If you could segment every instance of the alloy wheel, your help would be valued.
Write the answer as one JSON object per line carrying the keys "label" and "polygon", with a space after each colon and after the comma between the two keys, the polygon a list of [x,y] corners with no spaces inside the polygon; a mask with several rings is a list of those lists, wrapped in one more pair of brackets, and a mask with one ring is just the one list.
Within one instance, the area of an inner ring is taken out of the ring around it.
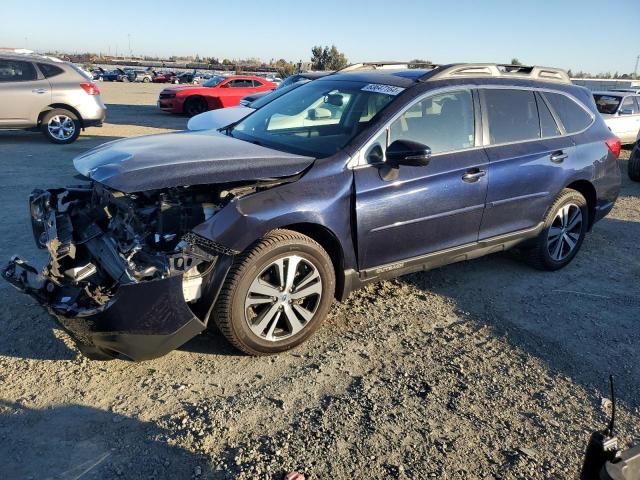
{"label": "alloy wheel", "polygon": [[318,270],[312,262],[304,257],[296,255],[289,255],[276,259],[270,263],[255,277],[248,290],[245,300],[245,320],[253,333],[264,340],[274,342],[286,339],[301,332],[310,322],[319,307],[323,289],[322,280]]}
{"label": "alloy wheel", "polygon": [[72,137],[76,130],[76,126],[73,120],[69,117],[65,115],[56,115],[50,118],[47,125],[48,133],[49,131],[50,135],[58,140],[66,140]]}
{"label": "alloy wheel", "polygon": [[579,241],[582,230],[583,216],[581,208],[577,204],[570,203],[561,207],[558,211],[548,231],[547,238],[547,246],[549,254],[554,261],[561,261],[568,257],[575,249]]}

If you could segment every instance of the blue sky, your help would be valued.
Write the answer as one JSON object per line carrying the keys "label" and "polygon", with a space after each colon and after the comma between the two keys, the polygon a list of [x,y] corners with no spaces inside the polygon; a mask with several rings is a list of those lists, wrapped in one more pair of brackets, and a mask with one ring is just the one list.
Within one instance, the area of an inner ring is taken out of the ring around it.
{"label": "blue sky", "polygon": [[335,44],[351,61],[428,59],[440,63],[471,61],[507,62],[515,56],[524,63],[555,66],[593,72],[631,72],[640,53],[640,0],[532,0],[528,1],[486,0],[437,1],[403,0],[338,0],[202,1],[128,0],[84,1],[68,0],[62,3],[39,0],[23,1],[3,0],[1,10],[0,47],[24,47],[40,51],[45,50],[111,52],[128,52],[128,33],[133,53],[140,55],[194,55],[233,58],[257,57],[266,60],[277,58],[309,60],[311,46],[318,44]]}

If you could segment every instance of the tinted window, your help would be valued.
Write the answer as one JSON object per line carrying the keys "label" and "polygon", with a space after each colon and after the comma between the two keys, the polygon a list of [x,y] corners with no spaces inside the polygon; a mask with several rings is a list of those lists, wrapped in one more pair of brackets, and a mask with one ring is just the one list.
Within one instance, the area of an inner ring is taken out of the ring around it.
{"label": "tinted window", "polygon": [[470,91],[458,91],[432,96],[418,102],[411,107],[390,126],[390,142],[401,139],[419,142],[430,147],[433,153],[438,153],[459,150],[474,146],[474,114],[472,97]]}
{"label": "tinted window", "polygon": [[542,138],[562,135],[549,109],[540,95],[536,95],[536,98],[540,120],[540,129]]}
{"label": "tinted window", "polygon": [[624,99],[620,108],[621,113],[623,110],[628,111],[629,111],[633,114],[639,113],[638,112],[634,103],[633,97],[629,96]]}
{"label": "tinted window", "polygon": [[615,114],[621,101],[621,97],[612,95],[600,94],[594,94],[594,99],[599,113],[604,114]]}
{"label": "tinted window", "polygon": [[229,82],[231,88],[252,88],[253,84],[252,80],[246,79],[237,79]]}
{"label": "tinted window", "polygon": [[65,71],[61,68],[53,65],[39,63],[38,66],[40,70],[45,77],[46,78],[50,78],[61,74]]}
{"label": "tinted window", "polygon": [[591,116],[579,105],[574,101],[565,95],[545,92],[544,95],[550,103],[568,133],[574,133],[582,130],[586,128],[591,124],[592,120]]}
{"label": "tinted window", "polygon": [[534,92],[525,90],[492,90],[488,89],[484,91],[490,134],[491,144],[497,144],[536,139],[540,137],[540,124]]}
{"label": "tinted window", "polygon": [[36,71],[33,65],[29,62],[13,60],[0,60],[0,82],[14,82],[35,80],[37,77]]}

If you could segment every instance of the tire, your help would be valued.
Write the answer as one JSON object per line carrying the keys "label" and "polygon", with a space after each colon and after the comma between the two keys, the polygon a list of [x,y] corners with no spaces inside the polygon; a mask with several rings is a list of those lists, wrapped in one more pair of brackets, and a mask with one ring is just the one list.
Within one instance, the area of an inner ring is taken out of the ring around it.
{"label": "tire", "polygon": [[148,77],[144,77],[142,81],[144,83],[149,83],[151,81]]}
{"label": "tire", "polygon": [[[269,355],[292,349],[303,342],[319,328],[331,305],[335,290],[335,274],[331,260],[323,248],[309,237],[289,230],[274,230],[251,246],[234,261],[214,308],[214,319],[218,328],[231,344],[248,355]],[[295,297],[306,292],[306,297]],[[293,285],[289,290],[286,285]],[[283,288],[276,286],[285,284]]]}
{"label": "tire", "polygon": [[635,146],[631,153],[630,157],[628,161],[628,174],[630,179],[637,182],[640,182],[640,142],[635,145]]}
{"label": "tire", "polygon": [[124,83],[129,83],[130,81],[129,77],[125,76],[123,76],[121,80]]}
{"label": "tire", "polygon": [[69,144],[74,142],[79,136],[81,128],[81,123],[76,114],[66,109],[54,109],[47,112],[42,118],[40,126],[41,131],[46,138],[53,143],[60,144]]}
{"label": "tire", "polygon": [[558,196],[547,212],[544,219],[544,227],[531,248],[524,250],[525,257],[531,265],[538,269],[551,271],[561,269],[570,263],[579,250],[585,237],[589,221],[589,214],[587,202],[583,195],[576,190],[564,189]]}
{"label": "tire", "polygon": [[184,106],[184,112],[190,117],[194,116],[201,113],[208,111],[208,105],[205,99],[201,97],[191,97],[186,100]]}

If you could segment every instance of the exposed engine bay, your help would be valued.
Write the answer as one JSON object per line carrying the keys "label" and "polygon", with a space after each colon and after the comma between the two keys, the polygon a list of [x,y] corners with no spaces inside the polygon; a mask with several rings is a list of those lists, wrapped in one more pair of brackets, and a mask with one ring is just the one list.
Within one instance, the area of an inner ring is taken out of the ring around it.
{"label": "exposed engine bay", "polygon": [[200,298],[203,280],[215,265],[217,258],[216,252],[193,240],[191,229],[207,220],[236,196],[255,191],[255,187],[235,187],[227,190],[210,186],[181,187],[131,194],[111,190],[97,182],[68,188],[34,191],[30,197],[31,218],[36,244],[50,253],[49,262],[41,273],[19,258],[15,258],[13,271],[6,271],[5,276],[39,298],[42,303],[70,316],[94,313],[107,305],[121,285],[158,280],[176,275],[183,275],[182,288],[185,302],[195,302]]}

